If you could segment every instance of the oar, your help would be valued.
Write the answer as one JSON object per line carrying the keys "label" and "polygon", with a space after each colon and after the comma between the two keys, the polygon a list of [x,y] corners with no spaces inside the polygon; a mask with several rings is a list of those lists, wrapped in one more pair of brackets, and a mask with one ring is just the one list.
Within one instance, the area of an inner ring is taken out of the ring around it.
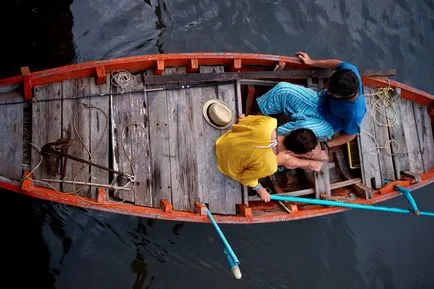
{"label": "oar", "polygon": [[361,209],[387,212],[409,214],[414,214],[424,216],[430,216],[434,217],[434,212],[419,211],[417,207],[416,203],[411,195],[410,190],[399,186],[395,186],[397,190],[403,193],[403,194],[409,202],[412,208],[411,210],[407,209],[391,207],[369,205],[345,202],[316,199],[313,199],[301,197],[271,195],[270,200],[304,203],[329,206],[342,207],[357,209]]}
{"label": "oar", "polygon": [[206,212],[213,225],[214,226],[223,242],[225,247],[224,252],[227,258],[230,267],[233,274],[236,279],[241,279],[242,275],[239,266],[238,266],[240,263],[238,259],[224,235],[220,228],[216,222],[210,211],[205,207]]}

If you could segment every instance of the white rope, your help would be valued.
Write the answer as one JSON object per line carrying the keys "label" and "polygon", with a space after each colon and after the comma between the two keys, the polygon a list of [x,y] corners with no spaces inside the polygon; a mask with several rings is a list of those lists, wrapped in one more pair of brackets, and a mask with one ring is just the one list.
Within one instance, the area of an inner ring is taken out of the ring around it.
{"label": "white rope", "polygon": [[[392,127],[396,124],[397,116],[397,112],[396,107],[394,103],[394,95],[390,94],[395,90],[391,87],[389,79],[385,79],[388,81],[388,87],[376,88],[375,92],[363,95],[367,96],[371,96],[371,101],[370,114],[375,124],[379,126],[386,127]],[[401,146],[399,142],[394,139],[387,140],[382,146],[379,144],[375,136],[371,134],[364,130],[360,130],[365,134],[371,137],[375,144],[375,145],[367,150],[374,154],[379,154],[382,149],[388,150],[389,149],[395,152],[386,152],[390,157],[399,153]],[[379,115],[384,117],[384,122],[379,121],[377,117]],[[391,115],[387,114],[389,110],[393,111]],[[394,144],[396,149],[394,149]]]}
{"label": "white rope", "polygon": [[135,78],[130,72],[122,70],[118,70],[120,71],[114,71],[112,72],[111,83],[115,86],[120,88],[122,93],[127,92],[127,90],[132,90],[133,88],[137,88],[138,85],[135,79]]}
{"label": "white rope", "polygon": [[[130,191],[130,195],[134,192],[135,182],[134,162],[125,147],[123,137],[121,137],[121,146],[129,162],[132,174],[128,175],[128,182],[123,186],[116,186],[115,183],[120,176],[116,175],[110,185],[105,185],[85,182],[81,182],[76,180],[81,171],[85,168],[85,164],[82,164],[81,168],[75,173],[72,180],[65,180],[43,179],[46,181],[31,179],[35,183],[39,183],[44,184],[59,192],[55,187],[45,181],[61,182],[72,184],[72,192],[68,192],[67,194],[75,194],[81,197],[78,193],[81,189],[87,186],[98,185],[105,187],[109,187],[113,189],[115,193],[119,190],[123,190]],[[79,141],[86,151],[89,157],[89,161],[92,161],[93,157],[89,147],[85,143],[83,138],[78,131],[76,123],[79,113],[86,109],[95,109],[100,111],[105,118],[105,125],[102,133],[96,145],[92,151],[96,152],[102,142],[104,134],[107,130],[108,122],[108,116],[103,110],[95,106],[88,106],[84,104],[80,104],[84,106],[74,113],[72,123],[74,131]],[[126,92],[129,89],[136,88],[138,85],[133,75],[127,71],[112,71],[111,83],[115,86],[120,88],[122,93]],[[134,122],[124,125],[121,132],[121,136],[123,136],[125,129],[130,126],[134,125],[146,132],[146,130],[143,125],[137,122]],[[43,157],[41,154],[41,159],[28,175],[24,175],[23,179],[27,178],[35,172],[41,165],[43,161]],[[33,143],[29,142],[35,150],[39,150],[39,154],[41,152],[41,148]],[[87,175],[92,179],[91,172]],[[132,183],[132,187],[127,189],[127,187]],[[75,185],[81,185],[77,190]],[[87,202],[94,203],[94,202],[82,199]],[[157,88],[156,90],[161,90],[161,88]],[[121,201],[121,203],[125,201],[125,199]]]}
{"label": "white rope", "polygon": [[[123,139],[125,129],[131,126],[133,126],[137,127],[141,129],[146,133],[146,128],[141,123],[137,122],[131,122],[126,124],[122,127],[121,134],[121,146],[127,159],[129,163],[129,166],[131,170],[132,176],[135,176],[135,165],[133,160],[133,156],[130,156],[125,147],[124,137]],[[130,187],[131,192],[129,197],[131,198],[131,197],[134,192],[134,188],[136,184],[135,182],[131,182],[133,184],[131,188]],[[118,176],[116,176],[113,180],[111,184],[114,185],[118,178]],[[122,188],[124,188],[128,186],[130,182],[126,182],[126,185],[122,186]],[[114,193],[118,192],[115,188]],[[126,200],[124,199],[122,202]]]}
{"label": "white rope", "polygon": [[[78,131],[76,123],[77,117],[79,113],[86,109],[95,109],[101,112],[103,115],[105,119],[105,124],[103,130],[99,139],[97,142],[96,146],[94,147],[93,152],[97,151],[97,150],[101,143],[103,139],[103,137],[107,129],[108,123],[108,117],[106,113],[101,109],[95,106],[88,106],[84,104],[81,104],[82,108],[78,110],[74,113],[73,119],[73,123],[72,121],[74,131],[81,144],[82,144],[86,151],[89,157],[89,161],[92,162],[92,155],[91,150],[85,143],[82,137]],[[76,190],[75,184],[76,185],[77,184],[76,179],[80,173],[85,167],[85,164],[82,164],[81,168],[74,174],[72,181],[72,187],[73,193],[77,193],[83,188],[87,185],[83,185]],[[88,176],[92,179],[92,174],[88,172]]]}

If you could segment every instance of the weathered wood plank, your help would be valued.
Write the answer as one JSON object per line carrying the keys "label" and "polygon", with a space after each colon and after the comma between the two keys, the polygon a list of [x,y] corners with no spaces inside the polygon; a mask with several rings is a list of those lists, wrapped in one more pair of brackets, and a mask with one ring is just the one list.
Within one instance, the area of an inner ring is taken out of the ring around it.
{"label": "weathered wood plank", "polygon": [[[218,171],[215,153],[215,142],[218,137],[230,129],[222,130],[216,129],[208,124],[202,117],[202,108],[206,101],[215,98],[222,100],[230,107],[233,112],[233,122],[236,118],[236,111],[235,88],[233,83],[226,85],[202,87],[198,92],[196,98],[202,100],[195,103],[195,107],[198,117],[196,122],[198,130],[201,130],[203,135],[199,141],[197,158],[198,166],[199,189],[200,193],[201,201],[208,203],[210,211],[214,213],[225,214],[235,214],[236,208],[236,202],[241,204],[241,190],[239,185],[231,179],[224,176]],[[219,73],[224,71],[224,67],[220,66],[200,66],[200,72],[204,74],[209,73]]]}
{"label": "weathered wood plank", "polygon": [[[170,169],[172,188],[172,193],[173,209],[178,210],[190,211],[194,210],[194,203],[195,199],[199,199],[198,171],[197,154],[196,149],[199,141],[202,137],[201,131],[197,134],[194,121],[198,119],[200,115],[194,112],[192,106],[194,102],[198,102],[201,100],[193,98],[199,88],[195,89],[181,90],[173,90],[167,91],[167,95],[169,136],[170,164]],[[186,73],[185,67],[180,67],[173,73]]]}
{"label": "weathered wood plank", "polygon": [[328,196],[326,197],[331,197],[331,189],[330,178],[328,161],[324,161],[324,163],[321,169],[321,171],[317,172],[316,171],[314,175],[315,177],[315,190],[316,198],[319,199],[321,194],[325,194]]}
{"label": "weathered wood plank", "polygon": [[[169,138],[169,130],[168,107],[166,91],[159,91],[155,92],[147,92],[147,106],[149,127],[150,147],[150,174],[152,182],[153,202],[153,207],[158,207],[161,199],[165,199],[172,203],[172,191],[171,178],[170,161]],[[172,68],[167,68],[164,73],[169,74],[174,73],[176,69]],[[154,86],[148,86],[145,88],[151,88]]]}
{"label": "weathered wood plank", "polygon": [[[62,92],[61,83],[54,83],[48,85],[35,87],[33,100],[36,102],[32,104],[32,143],[40,148],[47,143],[56,141],[61,138],[62,120],[62,102],[60,101]],[[49,171],[45,161],[33,172],[33,178],[38,179],[42,178],[55,179],[59,179],[60,175],[54,176]],[[39,163],[41,159],[41,155],[32,148],[31,155],[31,169],[33,170]],[[40,100],[44,100],[46,99],[59,99],[59,101],[37,102]],[[56,189],[60,189],[60,184],[54,184],[51,186]],[[51,187],[43,184],[38,185],[49,187]]]}
{"label": "weathered wood plank", "polygon": [[[237,115],[238,117],[242,115],[243,113],[242,101],[241,84],[241,80],[236,80],[236,97],[235,95],[237,102]],[[248,195],[248,190],[247,186],[245,186],[241,185],[242,191],[242,202],[244,205],[248,205],[249,198]],[[246,110],[246,115],[248,114]],[[246,108],[247,110],[247,106],[246,104]]]}
{"label": "weathered wood plank", "polygon": [[[206,74],[196,74],[174,75],[159,76],[151,75],[145,77],[144,81],[146,85],[155,84],[177,84],[181,83],[186,84],[203,83],[218,84],[214,82],[234,81],[240,79],[259,79],[288,80],[289,78],[294,79],[317,78],[329,78],[334,71],[318,69],[319,70],[295,70],[273,71],[234,72],[211,71]],[[388,76],[395,75],[396,70],[384,70],[382,71],[372,71],[362,72],[362,76]]]}
{"label": "weathered wood plank", "polygon": [[[149,175],[149,140],[147,124],[146,97],[145,93],[126,93],[124,95],[112,96],[111,100],[112,128],[112,144],[113,166],[115,170],[129,173],[134,175],[136,180],[132,186],[132,191],[128,192],[122,191],[116,191],[114,195],[118,198],[133,202],[139,205],[152,206],[152,194]],[[140,89],[143,85],[142,74],[132,76],[134,79],[131,90],[135,90]],[[125,185],[125,181],[118,178],[117,181],[118,185]],[[112,85],[112,90],[118,92],[121,88]]]}
{"label": "weathered wood plank", "polygon": [[408,157],[408,168],[403,166],[401,167],[401,171],[405,170],[417,173],[421,173],[423,170],[423,164],[421,151],[420,149],[418,135],[416,126],[420,124],[415,123],[415,119],[413,107],[413,103],[409,101],[403,99],[399,99],[397,108],[400,112],[403,139],[400,139],[401,145],[405,142],[406,151],[402,152],[407,154],[403,157]]}
{"label": "weathered wood plank", "polygon": [[[66,138],[71,140],[71,144],[68,149],[68,154],[75,156],[82,159],[89,160],[90,144],[90,117],[89,110],[90,98],[84,98],[80,99],[66,99],[62,101],[62,138]],[[90,78],[83,78],[81,79],[66,80],[62,82],[62,98],[68,98],[79,96],[90,95]],[[89,182],[89,174],[90,166],[73,160],[66,160],[64,179],[72,181]],[[75,192],[89,197],[90,190],[90,186],[70,184],[65,183],[62,190],[69,192]]]}
{"label": "weathered wood plank", "polygon": [[[381,178],[384,179],[395,179],[395,174],[392,157],[392,150],[390,142],[388,126],[388,121],[394,117],[394,112],[391,107],[384,104],[382,99],[375,96],[370,96],[370,104],[369,109],[372,114],[369,116],[373,117],[374,123],[373,121],[378,151],[378,157],[379,161]],[[371,94],[375,92],[375,89],[366,87],[364,89],[365,94]]]}
{"label": "weathered wood plank", "polygon": [[0,176],[1,176],[15,180],[19,180],[22,176],[23,130],[23,104],[18,104],[8,105],[6,103],[22,101],[24,96],[18,92],[12,92],[10,93],[0,95],[0,135],[1,139],[0,146]]}
{"label": "weathered wood plank", "polygon": [[404,125],[402,117],[400,108],[405,100],[403,100],[399,97],[393,98],[393,105],[396,111],[396,115],[394,121],[390,120],[388,121],[390,138],[397,142],[399,144],[391,144],[392,158],[394,163],[395,171],[395,177],[399,180],[401,177],[401,172],[409,170],[410,164],[408,155],[407,150],[406,138],[404,134],[403,125]]}
{"label": "weathered wood plank", "polygon": [[[224,179],[225,199],[220,199],[218,210],[216,206],[216,213],[227,214],[236,214],[236,204],[242,204],[243,189],[240,183],[224,176],[223,181]],[[239,105],[236,91],[236,83],[231,84],[221,85],[217,87],[218,94],[218,98],[223,101],[231,108],[233,112],[233,116],[232,123],[236,123],[238,116],[242,113],[238,109]],[[215,157],[215,153],[214,149],[215,145],[215,140],[208,146],[213,158],[214,164],[217,164],[217,161]],[[213,173],[216,175],[220,175],[220,174],[216,165],[214,167],[215,172]],[[220,135],[226,133],[230,128],[220,131]]]}
{"label": "weathered wood plank", "polygon": [[[90,145],[91,161],[106,167],[109,167],[109,127],[110,121],[109,117],[110,105],[110,97],[94,97],[90,99],[90,106],[93,107],[89,109],[90,117]],[[105,184],[109,184],[109,174],[107,171],[91,166],[90,168],[91,182],[96,183]],[[90,93],[94,95],[103,93],[106,94],[110,92],[110,76],[108,73],[106,79],[106,84],[96,85],[93,79],[90,80]],[[96,198],[96,188],[91,188],[91,197]]]}
{"label": "weathered wood plank", "polygon": [[419,142],[423,165],[424,171],[427,171],[434,168],[434,144],[431,120],[428,114],[427,107],[416,103],[413,103],[416,124],[418,135]]}
{"label": "weathered wood plank", "polygon": [[370,115],[370,111],[371,109],[370,104],[371,102],[370,97],[366,97],[367,108],[367,112],[362,122],[361,128],[361,132],[358,138],[359,147],[359,151],[361,163],[362,179],[364,184],[371,187],[379,188],[382,184],[379,161],[378,156],[375,149],[377,145],[375,141],[376,140],[375,131],[373,120]]}

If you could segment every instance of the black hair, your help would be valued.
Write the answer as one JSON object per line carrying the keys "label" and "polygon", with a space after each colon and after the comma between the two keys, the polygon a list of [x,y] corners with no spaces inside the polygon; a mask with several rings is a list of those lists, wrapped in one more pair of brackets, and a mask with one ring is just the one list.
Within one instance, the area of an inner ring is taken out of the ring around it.
{"label": "black hair", "polygon": [[312,151],[316,146],[318,142],[317,138],[311,129],[297,129],[292,131],[284,137],[283,143],[286,149],[291,151],[297,154],[303,154]]}
{"label": "black hair", "polygon": [[341,69],[343,70],[338,70],[333,73],[329,79],[328,82],[327,88],[332,97],[342,99],[347,99],[353,97],[359,89],[359,81],[356,75],[353,71],[346,69]]}

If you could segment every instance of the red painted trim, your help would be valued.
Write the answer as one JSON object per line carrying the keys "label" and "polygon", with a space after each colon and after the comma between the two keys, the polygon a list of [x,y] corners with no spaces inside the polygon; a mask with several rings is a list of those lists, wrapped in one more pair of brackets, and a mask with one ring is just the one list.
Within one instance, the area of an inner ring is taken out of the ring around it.
{"label": "red painted trim", "polygon": [[205,205],[206,204],[204,204],[200,202],[195,202],[195,212],[197,213],[201,216],[205,216],[207,215],[206,213],[206,209],[207,209]]}
{"label": "red painted trim", "polygon": [[[24,181],[23,187],[2,181],[0,181],[0,188],[26,195],[32,197],[65,204],[69,205],[127,215],[133,215],[141,217],[178,221],[197,222],[209,222],[202,208],[204,205],[200,203],[195,205],[199,209],[198,213],[179,211],[166,212],[159,208],[153,208],[138,206],[131,204],[116,202],[106,202],[101,203],[72,194],[64,193],[41,187],[31,185],[29,179],[28,182]],[[217,222],[231,224],[242,224],[265,223],[291,221],[343,212],[349,210],[348,208],[334,207],[310,206],[298,206],[298,210],[290,214],[279,211],[269,212],[256,215],[252,206],[253,216],[247,217],[240,215],[223,215],[213,214]],[[389,188],[390,184],[382,193],[376,192],[373,193],[373,198],[368,200],[359,200],[355,203],[366,204],[376,204],[396,197],[402,194]],[[390,183],[392,187],[397,184],[411,189],[420,188],[434,182],[434,177],[430,178],[411,186],[411,182],[407,181]],[[274,204],[265,204],[272,206]]]}
{"label": "red painted trim", "polygon": [[187,72],[190,73],[194,73],[198,71],[199,70],[198,59],[194,58],[195,59],[190,59],[190,60],[187,66]]}
{"label": "red painted trim", "polygon": [[32,81],[32,77],[30,72],[29,67],[22,67],[21,70],[23,82],[24,98],[24,100],[29,101],[31,100],[33,96]]}
{"label": "red painted trim", "polygon": [[103,188],[98,187],[97,190],[97,202],[99,203],[103,203],[107,201],[107,198],[105,189]]}
{"label": "red painted trim", "polygon": [[252,208],[244,204],[240,204],[239,206],[240,214],[245,217],[252,217],[253,213],[252,215]]}
{"label": "red painted trim", "polygon": [[96,77],[95,81],[96,85],[106,84],[106,71],[104,66],[97,66],[95,71]]}
{"label": "red painted trim", "polygon": [[1,79],[0,80],[0,86],[6,86],[10,85],[19,84],[23,82],[23,76],[21,75],[17,76],[15,76],[7,78]]}
{"label": "red painted trim", "polygon": [[161,199],[160,202],[160,206],[164,212],[168,213],[172,212],[173,208],[171,203],[167,200],[165,199]]}
{"label": "red painted trim", "polygon": [[434,168],[432,168],[432,169],[424,173],[420,174],[422,182],[423,181],[427,181],[431,180],[429,179],[434,180]]}
{"label": "red painted trim", "polygon": [[242,66],[242,60],[237,58],[238,59],[233,59],[233,60],[230,66],[229,71],[234,72],[239,72],[241,70]]}
{"label": "red painted trim", "polygon": [[[191,59],[197,59],[197,65],[230,65],[234,59],[241,59],[243,65],[260,65],[272,67],[277,62],[281,61],[290,64],[291,68],[296,69],[309,69],[309,67],[301,62],[298,58],[294,57],[272,55],[260,54],[232,53],[182,53],[178,54],[159,54],[139,56],[135,56],[81,63],[44,70],[31,73],[33,82],[33,86],[48,84],[54,82],[75,78],[89,77],[93,75],[96,67],[103,65],[108,73],[113,71],[122,69],[134,72],[150,69],[154,69],[157,65],[157,61],[164,61],[165,67],[174,66],[188,66]],[[22,82],[22,76],[16,76],[0,80],[0,85],[13,84]]]}
{"label": "red painted trim", "polygon": [[156,63],[156,65],[153,72],[154,72],[155,75],[162,75],[164,71],[165,67],[165,60],[157,60]]}

